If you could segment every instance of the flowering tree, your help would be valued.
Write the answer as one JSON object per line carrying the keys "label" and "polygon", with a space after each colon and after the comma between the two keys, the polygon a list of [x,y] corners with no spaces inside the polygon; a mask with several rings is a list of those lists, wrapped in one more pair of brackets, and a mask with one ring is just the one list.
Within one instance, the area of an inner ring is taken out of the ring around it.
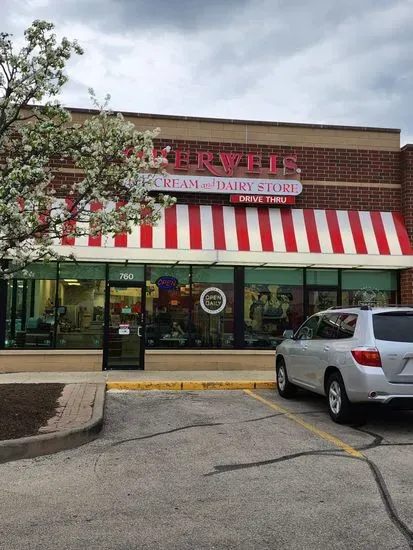
{"label": "flowering tree", "polygon": [[[120,115],[112,113],[108,108],[108,97],[95,115],[80,124],[73,124],[69,113],[55,100],[67,80],[63,70],[71,56],[83,54],[79,45],[64,38],[59,44],[53,32],[54,24],[36,20],[25,32],[25,46],[15,53],[10,34],[0,33],[0,275],[4,276],[26,267],[34,261],[60,258],[53,247],[64,235],[70,237],[86,234],[116,234],[130,231],[132,224],[156,223],[161,209],[172,204],[175,200],[167,196],[154,197],[148,194],[152,184],[151,175],[163,170],[167,152],[155,157],[153,141],[160,130],[140,132]],[[76,175],[76,181],[67,183],[56,178],[63,159]],[[42,103],[42,107],[33,107],[31,102]],[[92,101],[98,106],[92,90]]]}

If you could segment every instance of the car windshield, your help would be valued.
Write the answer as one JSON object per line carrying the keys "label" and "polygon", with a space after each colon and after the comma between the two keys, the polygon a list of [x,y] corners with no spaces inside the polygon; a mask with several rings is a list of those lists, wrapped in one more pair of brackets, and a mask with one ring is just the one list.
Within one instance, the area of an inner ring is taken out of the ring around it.
{"label": "car windshield", "polygon": [[379,340],[401,342],[413,342],[413,311],[404,311],[400,312],[389,312],[374,314],[373,317],[373,325],[375,338]]}

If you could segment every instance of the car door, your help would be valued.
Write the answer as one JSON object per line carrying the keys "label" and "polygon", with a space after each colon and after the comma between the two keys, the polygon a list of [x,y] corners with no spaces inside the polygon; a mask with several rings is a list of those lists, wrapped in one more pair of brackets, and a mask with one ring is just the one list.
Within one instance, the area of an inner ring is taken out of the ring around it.
{"label": "car door", "polygon": [[290,344],[287,363],[287,367],[292,381],[297,383],[306,387],[311,387],[311,382],[308,377],[309,365],[312,362],[310,356],[312,339],[314,338],[320,318],[318,314],[309,318],[298,330]]}
{"label": "car door", "polygon": [[315,391],[323,393],[324,379],[324,374],[327,367],[331,365],[331,357],[335,349],[335,342],[338,337],[338,331],[340,314],[336,312],[327,312],[321,315],[317,330],[312,344],[311,355],[315,358],[308,366],[308,377],[312,382]]}

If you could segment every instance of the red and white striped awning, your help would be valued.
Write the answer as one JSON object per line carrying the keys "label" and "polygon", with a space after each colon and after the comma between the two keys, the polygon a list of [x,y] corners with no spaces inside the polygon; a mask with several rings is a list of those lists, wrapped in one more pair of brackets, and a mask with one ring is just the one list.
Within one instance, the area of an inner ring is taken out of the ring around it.
{"label": "red and white striped awning", "polygon": [[94,237],[64,238],[58,249],[69,246],[79,259],[110,261],[125,261],[168,263],[215,263],[223,265],[289,265],[337,267],[413,267],[413,253],[401,214],[394,212],[379,212],[280,208],[183,205],[179,204],[164,211],[157,226],[135,226],[131,233],[110,237],[102,236]]}

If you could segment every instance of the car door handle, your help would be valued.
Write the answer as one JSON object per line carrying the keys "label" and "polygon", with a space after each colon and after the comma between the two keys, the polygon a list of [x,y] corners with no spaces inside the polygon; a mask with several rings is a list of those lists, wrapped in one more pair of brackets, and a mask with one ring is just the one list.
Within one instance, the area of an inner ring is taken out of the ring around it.
{"label": "car door handle", "polygon": [[303,346],[302,349],[304,351],[308,349],[308,346]]}
{"label": "car door handle", "polygon": [[324,348],[323,348],[325,352],[329,351],[330,347],[328,346],[324,346]]}

